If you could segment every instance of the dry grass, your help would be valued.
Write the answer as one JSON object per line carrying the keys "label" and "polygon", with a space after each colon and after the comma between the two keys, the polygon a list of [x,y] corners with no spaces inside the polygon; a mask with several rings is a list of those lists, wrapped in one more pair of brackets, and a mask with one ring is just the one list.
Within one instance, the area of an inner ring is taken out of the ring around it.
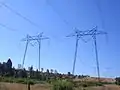
{"label": "dry grass", "polygon": [[[27,85],[22,84],[10,83],[0,83],[0,90],[27,90]],[[94,87],[89,87],[85,89],[75,89],[78,90],[120,90],[120,87],[115,85],[104,85],[106,86]],[[50,90],[51,88],[51,86],[46,84],[37,84],[32,86],[31,85],[31,90]]]}
{"label": "dry grass", "polygon": [[[85,77],[87,78],[79,79],[74,79],[74,81],[95,81],[93,82],[98,81],[98,79],[94,77]],[[100,78],[101,82],[108,82],[115,83],[115,79],[109,78]]]}
{"label": "dry grass", "polygon": [[84,90],[120,90],[120,87],[115,85],[104,85],[106,86],[96,87],[91,87],[90,89],[90,87]]}
{"label": "dry grass", "polygon": [[50,90],[51,88],[51,86],[49,85],[45,85],[37,84],[33,86],[32,86],[31,90]]}
{"label": "dry grass", "polygon": [[[27,90],[27,85],[23,84],[11,83],[0,83],[0,90]],[[35,84],[37,85],[31,85],[31,90],[50,90],[51,86],[49,85]]]}

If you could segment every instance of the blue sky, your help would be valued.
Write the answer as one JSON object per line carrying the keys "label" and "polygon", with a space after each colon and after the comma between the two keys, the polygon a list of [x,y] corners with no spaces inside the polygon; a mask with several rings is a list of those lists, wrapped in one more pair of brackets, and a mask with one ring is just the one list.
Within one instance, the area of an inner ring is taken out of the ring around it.
{"label": "blue sky", "polygon": [[[0,58],[1,62],[6,61],[9,57],[12,59],[13,63],[14,66],[17,67],[17,65],[22,63],[22,60],[24,52],[25,46],[25,42],[21,42],[22,38],[26,37],[26,34],[33,35],[37,35],[38,33],[43,31],[45,36],[47,36],[51,39],[42,41],[41,52],[41,67],[51,69],[55,69],[59,72],[66,73],[69,71],[71,72],[72,71],[72,67],[75,47],[75,38],[67,38],[64,36],[68,35],[73,32],[73,28],[76,27],[80,30],[84,30],[91,29],[95,26],[98,26],[98,30],[102,30],[107,32],[108,34],[108,39],[104,36],[98,36],[97,39],[99,58],[100,64],[100,68],[101,76],[106,77],[112,77],[119,76],[120,74],[119,70],[120,68],[120,60],[119,62],[120,54],[120,50],[119,46],[120,46],[119,40],[120,28],[119,23],[120,25],[120,17],[119,19],[120,13],[120,1],[118,0],[62,0],[9,0],[4,0],[5,3],[12,8],[39,25],[39,28],[36,27],[15,14],[3,6],[0,7],[0,23],[4,24],[12,28],[16,29],[16,31],[12,31],[7,29],[0,26]],[[82,42],[84,41],[79,40],[79,45],[75,73],[78,74],[87,74],[92,76],[96,76],[96,64],[95,59],[94,44],[92,39],[87,43]],[[28,66],[33,65],[35,69],[38,68],[38,45],[33,46],[29,45],[27,54],[25,62],[25,67],[27,68]],[[68,22],[66,24],[64,20]],[[102,10],[99,10],[99,6],[100,8]]]}

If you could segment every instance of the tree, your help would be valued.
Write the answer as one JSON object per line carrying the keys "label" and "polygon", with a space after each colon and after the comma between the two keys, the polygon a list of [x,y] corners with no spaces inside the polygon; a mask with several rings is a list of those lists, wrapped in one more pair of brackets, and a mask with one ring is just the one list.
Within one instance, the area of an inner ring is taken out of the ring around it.
{"label": "tree", "polygon": [[3,73],[3,64],[0,63],[0,74],[2,77]]}
{"label": "tree", "polygon": [[3,74],[6,76],[13,76],[11,75],[12,73],[12,62],[10,58],[9,58],[6,64],[6,62],[3,62]]}
{"label": "tree", "polygon": [[53,73],[53,69],[49,70],[52,72],[50,73]]}
{"label": "tree", "polygon": [[68,72],[68,76],[72,75],[70,74],[72,73]]}
{"label": "tree", "polygon": [[57,74],[58,74],[57,70],[55,70],[54,73]]}
{"label": "tree", "polygon": [[29,76],[30,78],[33,77],[33,66],[32,66],[28,68],[29,70]]}
{"label": "tree", "polygon": [[39,79],[39,75],[40,77],[39,73],[38,68],[35,73],[36,73],[35,77],[37,78],[35,79]]}
{"label": "tree", "polygon": [[15,77],[16,75],[16,71],[14,67],[13,67],[11,72],[11,76]]}
{"label": "tree", "polygon": [[17,74],[19,74],[17,76],[21,78],[27,78],[27,73],[25,69],[21,70],[19,70]]}
{"label": "tree", "polygon": [[12,69],[12,62],[10,58],[9,58],[7,62],[7,67],[10,69]]}
{"label": "tree", "polygon": [[115,78],[116,82],[114,82],[118,85],[120,85],[120,77],[117,77]]}
{"label": "tree", "polygon": [[46,78],[47,80],[50,79],[50,73],[48,68],[46,71]]}
{"label": "tree", "polygon": [[22,65],[20,64],[18,64],[18,69],[22,69]]}
{"label": "tree", "polygon": [[46,70],[47,74],[49,74],[49,69]]}
{"label": "tree", "polygon": [[2,70],[3,68],[2,72],[5,77],[8,71],[9,71],[8,68],[7,64],[4,62],[3,61]]}
{"label": "tree", "polygon": [[41,72],[45,71],[43,70],[45,69],[41,68]]}

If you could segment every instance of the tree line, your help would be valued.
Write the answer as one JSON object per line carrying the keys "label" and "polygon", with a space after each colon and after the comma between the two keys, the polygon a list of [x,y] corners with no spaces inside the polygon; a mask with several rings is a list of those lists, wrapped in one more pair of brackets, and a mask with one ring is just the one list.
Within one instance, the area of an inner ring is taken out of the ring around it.
{"label": "tree line", "polygon": [[3,77],[7,77],[22,78],[28,78],[40,80],[44,81],[47,80],[51,79],[64,78],[77,78],[75,77],[79,78],[90,77],[87,75],[72,75],[69,71],[68,74],[62,74],[57,72],[57,70],[49,69],[51,70],[47,69],[44,73],[43,70],[45,69],[41,68],[41,71],[38,71],[38,69],[36,70],[33,69],[33,66],[29,67],[29,68],[27,71],[24,67],[23,69],[17,68],[17,69],[12,66],[12,60],[9,58],[7,61],[7,62],[0,63],[0,76]]}

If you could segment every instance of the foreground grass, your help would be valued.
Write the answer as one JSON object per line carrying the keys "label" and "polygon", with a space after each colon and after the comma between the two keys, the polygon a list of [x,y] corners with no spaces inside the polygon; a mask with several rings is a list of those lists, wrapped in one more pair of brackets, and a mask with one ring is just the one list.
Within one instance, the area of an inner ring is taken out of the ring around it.
{"label": "foreground grass", "polygon": [[34,79],[24,78],[20,78],[6,77],[0,77],[0,82],[14,83],[26,84],[30,83],[31,85],[38,84],[46,84],[47,82],[46,81],[42,81]]}
{"label": "foreground grass", "polygon": [[[28,86],[24,84],[12,83],[2,83],[1,81],[0,86],[0,90],[28,90],[27,87]],[[96,86],[98,87],[95,86],[83,88],[84,87],[74,89],[77,90],[120,90],[120,87],[116,85],[107,85],[103,86]],[[51,87],[51,85],[47,84],[36,84],[31,86],[31,90],[52,90]]]}
{"label": "foreground grass", "polygon": [[[86,82],[85,80],[84,82],[82,81],[65,80],[56,80],[58,79],[54,80],[54,79],[49,81],[52,82],[48,84],[47,81],[41,81],[33,79],[25,78],[20,78],[4,77],[0,77],[0,90],[27,90],[27,84],[30,83],[31,85],[31,90],[116,90],[120,90],[120,88],[118,89],[118,86],[117,86],[113,84],[109,85],[108,84],[110,83],[107,83],[101,83],[90,81],[92,82],[88,81]],[[106,87],[106,84],[108,85],[108,87],[107,85]]]}
{"label": "foreground grass", "polygon": [[[25,84],[11,83],[0,83],[0,90],[28,90],[27,85]],[[51,90],[51,86],[50,86],[46,84],[47,85],[41,84],[36,84],[31,86],[31,90]]]}

